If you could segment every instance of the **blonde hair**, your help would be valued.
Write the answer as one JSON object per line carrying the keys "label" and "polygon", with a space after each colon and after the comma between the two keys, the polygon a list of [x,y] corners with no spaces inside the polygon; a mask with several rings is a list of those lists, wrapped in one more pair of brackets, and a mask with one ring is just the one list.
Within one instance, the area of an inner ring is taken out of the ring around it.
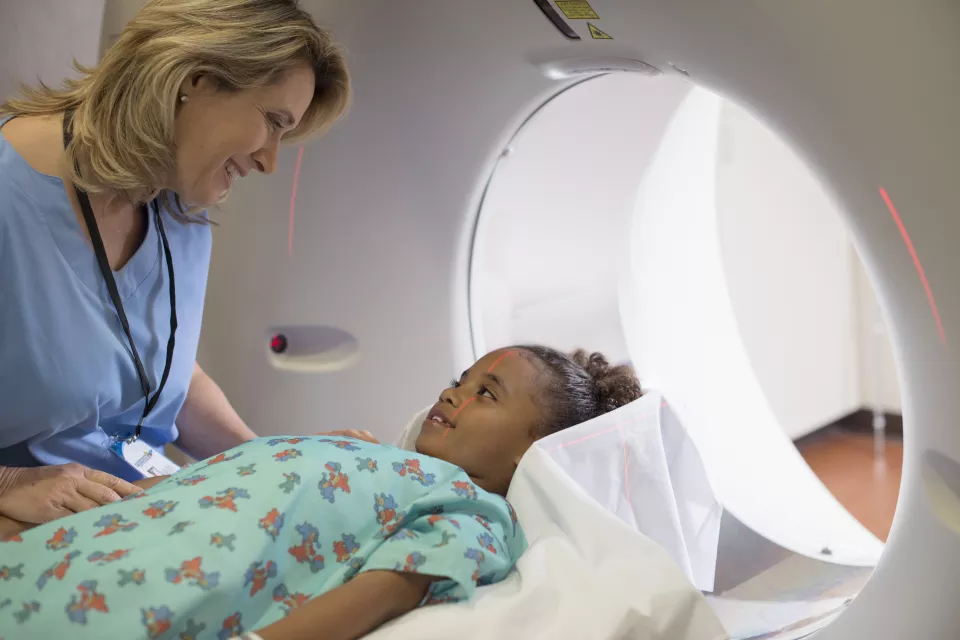
{"label": "blonde hair", "polygon": [[[71,143],[66,147],[67,177],[80,188],[92,193],[105,191],[157,193],[175,165],[174,124],[182,82],[196,73],[210,76],[221,90],[238,91],[263,87],[279,80],[290,67],[307,62],[314,71],[316,84],[313,100],[296,128],[284,135],[284,141],[296,141],[331,127],[349,108],[351,89],[345,58],[329,33],[321,29],[295,0],[150,0],[132,20],[94,68],[73,62],[81,77],[64,81],[62,88],[21,86],[21,97],[0,104],[0,115],[52,115],[74,109]],[[170,211],[182,221],[197,221],[174,193],[166,193]],[[82,177],[76,169],[78,159],[82,162],[86,175]]]}

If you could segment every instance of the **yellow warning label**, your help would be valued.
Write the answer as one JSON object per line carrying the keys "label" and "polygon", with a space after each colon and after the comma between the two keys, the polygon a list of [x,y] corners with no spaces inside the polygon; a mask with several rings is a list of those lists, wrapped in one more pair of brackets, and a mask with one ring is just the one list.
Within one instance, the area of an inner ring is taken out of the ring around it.
{"label": "yellow warning label", "polygon": [[577,20],[599,19],[598,15],[593,9],[587,0],[557,0],[556,4],[568,19]]}
{"label": "yellow warning label", "polygon": [[591,23],[588,23],[590,34],[593,39],[608,39],[612,40],[613,37],[602,31]]}

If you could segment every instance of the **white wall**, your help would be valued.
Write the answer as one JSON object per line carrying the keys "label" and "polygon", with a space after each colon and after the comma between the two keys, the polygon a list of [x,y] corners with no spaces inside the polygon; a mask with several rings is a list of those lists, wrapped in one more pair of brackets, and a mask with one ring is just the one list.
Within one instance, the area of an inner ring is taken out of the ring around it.
{"label": "white wall", "polygon": [[98,57],[105,2],[101,0],[15,0],[3,3],[0,17],[0,99],[15,95],[19,83],[35,84],[38,77],[48,84],[58,85],[64,77],[73,75],[71,65],[74,58],[85,65],[96,64]]}
{"label": "white wall", "polygon": [[105,4],[103,24],[103,34],[99,50],[101,56],[117,39],[125,26],[147,2],[147,0],[105,0]]}

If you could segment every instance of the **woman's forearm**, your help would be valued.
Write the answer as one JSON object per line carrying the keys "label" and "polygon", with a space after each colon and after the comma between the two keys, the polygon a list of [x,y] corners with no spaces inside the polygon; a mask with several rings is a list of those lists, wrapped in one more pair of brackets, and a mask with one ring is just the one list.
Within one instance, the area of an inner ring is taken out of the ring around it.
{"label": "woman's forearm", "polygon": [[425,595],[431,581],[437,579],[430,576],[389,571],[370,571],[359,575],[349,582],[308,602],[283,619],[256,632],[265,640],[353,640],[367,634],[383,624],[416,608]]}
{"label": "woman's forearm", "polygon": [[194,372],[185,402],[176,420],[180,435],[176,443],[178,447],[196,459],[203,459],[244,443],[256,437],[255,433],[249,429],[234,409],[220,388],[199,366],[195,365]]}

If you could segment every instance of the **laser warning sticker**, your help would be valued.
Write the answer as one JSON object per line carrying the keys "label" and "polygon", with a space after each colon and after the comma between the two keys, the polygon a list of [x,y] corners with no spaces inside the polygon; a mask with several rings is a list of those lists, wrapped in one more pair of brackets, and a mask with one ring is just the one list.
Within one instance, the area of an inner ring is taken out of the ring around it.
{"label": "laser warning sticker", "polygon": [[590,34],[593,39],[609,40],[613,40],[612,36],[611,36],[604,32],[591,23],[587,23],[589,28]]}
{"label": "laser warning sticker", "polygon": [[593,9],[587,0],[557,0],[556,3],[558,7],[568,19],[577,20],[599,19],[598,15]]}

